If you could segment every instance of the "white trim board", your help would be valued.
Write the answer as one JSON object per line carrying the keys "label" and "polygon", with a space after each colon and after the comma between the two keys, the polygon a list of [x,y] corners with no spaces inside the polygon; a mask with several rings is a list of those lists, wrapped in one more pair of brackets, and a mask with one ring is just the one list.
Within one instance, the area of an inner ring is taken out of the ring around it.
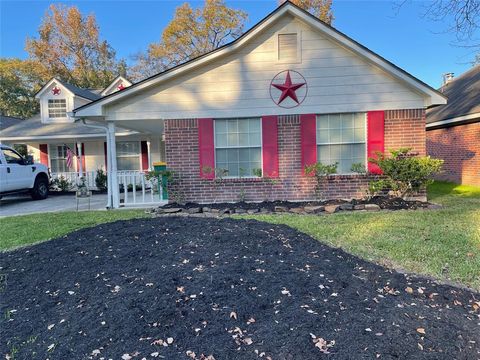
{"label": "white trim board", "polygon": [[431,123],[426,124],[426,128],[438,127],[439,126],[457,123],[460,122],[470,120],[477,118],[480,120],[480,113],[472,113],[474,114],[470,114],[453,118],[438,121]]}
{"label": "white trim board", "polygon": [[151,87],[167,81],[179,75],[207,64],[218,58],[236,51],[266,28],[283,16],[288,14],[297,18],[323,33],[330,39],[344,48],[353,52],[384,71],[396,79],[402,82],[425,98],[425,106],[446,104],[447,100],[445,96],[427,85],[361,45],[348,37],[322,22],[318,19],[289,2],[285,3],[238,39],[210,53],[185,63],[133,85],[120,92],[114,93],[103,98],[82,106],[74,110],[75,117],[104,116],[103,106],[123,99]]}

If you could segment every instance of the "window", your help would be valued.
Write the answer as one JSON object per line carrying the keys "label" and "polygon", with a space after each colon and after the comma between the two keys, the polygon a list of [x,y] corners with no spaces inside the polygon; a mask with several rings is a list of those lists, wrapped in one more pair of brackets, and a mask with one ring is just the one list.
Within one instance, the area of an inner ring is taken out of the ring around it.
{"label": "window", "polygon": [[48,108],[49,118],[63,118],[67,117],[66,112],[66,100],[64,99],[49,99],[48,102]]}
{"label": "window", "polygon": [[117,167],[118,170],[140,170],[140,144],[137,140],[137,142],[116,142]]}
{"label": "window", "polygon": [[278,59],[284,61],[297,61],[297,36],[296,32],[291,34],[278,34]]}
{"label": "window", "polygon": [[75,162],[76,158],[72,159],[73,168],[69,168],[67,165],[67,145],[75,153],[75,144],[56,144],[54,145],[49,145],[50,163],[50,168],[52,173],[67,172],[75,171]]}
{"label": "window", "polygon": [[261,169],[261,124],[259,118],[244,118],[242,119],[219,119],[214,121],[215,129],[215,167],[218,169],[224,169],[228,171],[227,177],[249,177],[254,176],[254,169]]}
{"label": "window", "polygon": [[365,131],[366,123],[366,118],[364,113],[351,113],[347,114],[318,115],[316,120],[317,140],[317,161],[323,164],[331,164],[338,162],[337,173],[344,174],[351,173],[351,167],[353,163],[360,163],[365,164],[366,158]]}
{"label": "window", "polygon": [[24,165],[24,161],[22,157],[17,153],[14,151],[10,149],[4,148],[3,151],[4,156],[7,164],[15,164]]}

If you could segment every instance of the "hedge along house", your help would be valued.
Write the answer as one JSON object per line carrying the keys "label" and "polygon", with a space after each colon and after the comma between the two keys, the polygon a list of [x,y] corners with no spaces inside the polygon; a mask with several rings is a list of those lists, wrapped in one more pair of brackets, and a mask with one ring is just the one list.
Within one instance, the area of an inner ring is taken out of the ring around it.
{"label": "hedge along house", "polygon": [[[87,104],[117,91],[123,90],[132,84],[126,79],[120,76],[115,79],[104,89],[93,90],[79,88],[58,79],[52,79],[40,89],[36,96],[40,104],[40,113],[28,119],[18,121],[13,125],[3,129],[0,134],[0,141],[9,145],[22,144],[27,145],[27,150],[34,158],[35,162],[40,162],[48,166],[53,178],[64,177],[73,184],[78,183],[80,177],[84,177],[91,188],[95,187],[96,172],[100,169],[107,170],[106,130],[98,127],[85,126],[79,122],[75,122],[70,115],[74,108]],[[153,161],[158,161],[162,159],[161,138],[152,133],[146,134],[118,127],[116,133],[116,144],[118,169],[125,172],[141,172],[150,169]],[[72,163],[68,167],[67,156],[67,146],[77,155]]]}
{"label": "hedge along house", "polygon": [[[78,108],[74,111],[76,119],[107,123],[112,134],[117,126],[144,132],[163,130],[167,166],[179,176],[172,188],[185,201],[261,201],[267,199],[307,200],[315,197],[313,178],[304,174],[304,167],[315,162],[329,163],[338,162],[338,174],[330,177],[323,197],[331,198],[350,198],[363,196],[368,182],[367,176],[352,173],[350,169],[353,162],[367,164],[368,157],[389,148],[410,147],[420,154],[425,155],[425,108],[447,102],[443,95],[348,37],[287,1],[235,41],[214,51],[135,84],[128,88]],[[220,180],[211,169],[228,169],[227,175]],[[262,169],[262,176],[258,178],[256,169]],[[374,166],[368,164],[370,170],[375,172]]]}

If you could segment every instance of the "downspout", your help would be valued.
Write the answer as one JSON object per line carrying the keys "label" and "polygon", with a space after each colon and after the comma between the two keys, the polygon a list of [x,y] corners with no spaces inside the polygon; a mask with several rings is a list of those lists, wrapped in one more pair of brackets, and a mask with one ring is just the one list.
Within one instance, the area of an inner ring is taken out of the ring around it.
{"label": "downspout", "polygon": [[[109,158],[110,154],[107,153],[107,209],[113,208],[113,203],[112,199],[113,195],[112,189],[113,191],[112,172],[112,162]],[[81,118],[83,125],[93,128],[100,129],[104,130],[105,132],[107,143],[107,149],[112,149],[112,140],[109,133],[107,126],[99,125],[87,124],[84,118]],[[79,120],[75,119],[75,122]]]}

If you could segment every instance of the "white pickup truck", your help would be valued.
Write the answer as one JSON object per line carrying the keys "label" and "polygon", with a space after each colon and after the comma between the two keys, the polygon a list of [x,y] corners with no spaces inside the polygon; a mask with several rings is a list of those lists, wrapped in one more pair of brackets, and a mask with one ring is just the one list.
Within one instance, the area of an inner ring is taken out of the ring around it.
{"label": "white pickup truck", "polygon": [[29,192],[34,200],[40,200],[48,197],[49,187],[49,174],[48,169],[45,165],[33,163],[32,159],[25,159],[13,149],[7,146],[0,144],[0,197],[11,194],[25,192]]}

